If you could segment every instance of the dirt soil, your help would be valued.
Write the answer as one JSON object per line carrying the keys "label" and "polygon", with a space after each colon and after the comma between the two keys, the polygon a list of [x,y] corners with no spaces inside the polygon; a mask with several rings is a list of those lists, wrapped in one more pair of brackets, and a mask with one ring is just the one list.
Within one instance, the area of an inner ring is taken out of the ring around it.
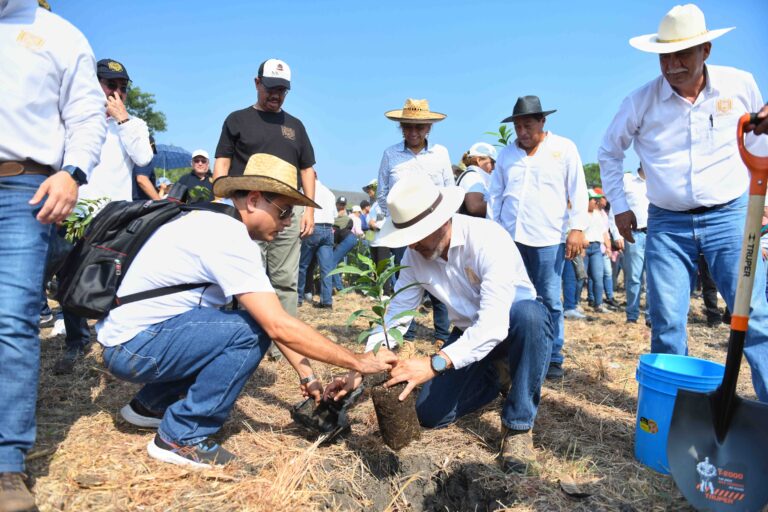
{"label": "dirt soil", "polygon": [[[650,330],[643,324],[626,324],[624,313],[594,314],[591,321],[566,321],[565,378],[561,382],[545,384],[533,437],[538,460],[527,476],[507,475],[499,469],[497,458],[501,437],[500,400],[444,429],[422,431],[422,437],[396,453],[382,443],[371,401],[366,399],[350,412],[351,432],[334,445],[319,446],[314,435],[291,421],[289,407],[301,400],[297,376],[285,361],[262,361],[217,439],[240,458],[236,463],[219,470],[196,471],[158,462],[148,457],[146,447],[154,433],[125,424],[117,412],[136,393],[137,386],[116,380],[103,368],[100,348],[96,343],[71,376],[52,376],[52,366],[62,352],[63,337],[42,339],[37,443],[27,460],[40,510],[155,511],[179,510],[360,511],[650,511],[689,510],[670,477],[656,473],[635,461],[633,454],[637,385],[635,371],[639,355],[648,351]],[[362,347],[353,343],[364,322],[345,327],[346,317],[366,299],[357,296],[335,296],[333,311],[304,305],[299,316],[332,339],[360,351]],[[728,327],[706,327],[699,299],[693,299],[689,323],[690,353],[695,356],[724,362]],[[419,320],[417,351],[424,355],[435,352],[430,339],[431,314]],[[739,387],[741,395],[754,398],[749,369],[744,362]],[[339,369],[317,363],[314,372],[327,382]]]}

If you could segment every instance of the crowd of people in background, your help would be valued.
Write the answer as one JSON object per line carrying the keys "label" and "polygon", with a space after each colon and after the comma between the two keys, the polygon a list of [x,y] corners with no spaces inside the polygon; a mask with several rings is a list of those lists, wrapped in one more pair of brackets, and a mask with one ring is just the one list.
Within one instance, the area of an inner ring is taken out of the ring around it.
{"label": "crowd of people in background", "polygon": [[[520,473],[536,457],[532,434],[543,380],[562,380],[566,370],[565,320],[580,321],[624,308],[627,324],[646,321],[653,352],[687,354],[686,324],[692,285],[700,274],[712,324],[717,324],[716,292],[732,307],[746,206],[747,172],[736,151],[735,126],[740,113],[760,111],[760,122],[746,138],[749,150],[767,154],[768,110],[750,73],[707,63],[713,41],[731,29],[707,30],[701,10],[690,4],[669,10],[656,33],[631,39],[632,47],[658,55],[662,74],[628,95],[607,130],[598,154],[602,183],[587,183],[579,151],[573,141],[548,129],[552,113],[535,94],[520,96],[502,123],[512,123],[516,137],[506,147],[468,141],[456,166],[432,129],[448,115],[431,110],[428,100],[407,98],[402,108],[386,111],[386,118],[399,124],[402,138],[384,150],[376,178],[363,172],[348,183],[369,196],[355,205],[328,189],[315,170],[315,152],[304,124],[282,108],[293,81],[290,65],[273,57],[262,62],[254,79],[256,102],[225,117],[213,159],[204,148],[191,153],[190,172],[173,183],[153,175],[155,144],[144,121],[128,112],[125,103],[131,80],[124,63],[109,57],[96,61],[83,34],[32,0],[0,1],[0,38],[7,40],[0,75],[7,87],[0,102],[0,128],[7,138],[0,146],[0,231],[2,238],[0,277],[0,411],[0,509],[35,510],[34,500],[23,483],[24,460],[33,443],[39,358],[38,320],[51,314],[42,291],[48,260],[62,248],[62,230],[53,227],[70,214],[78,199],[155,200],[175,196],[172,188],[182,186],[188,202],[222,201],[227,212],[194,211],[161,227],[141,251],[119,287],[121,295],[186,281],[206,285],[117,307],[95,325],[108,372],[143,387],[119,413],[129,424],[157,430],[146,451],[160,461],[203,467],[231,462],[236,457],[212,439],[226,420],[243,387],[264,356],[286,360],[295,369],[303,396],[338,399],[359,385],[363,374],[392,370],[390,383],[407,382],[402,398],[420,386],[416,412],[423,427],[441,427],[503,395],[501,466]],[[344,287],[341,276],[328,274],[356,252],[406,267],[386,286],[386,294],[407,288],[392,301],[388,317],[408,340],[416,335],[409,310],[431,304],[435,354],[403,362],[381,345],[382,332],[371,334],[364,354],[355,354],[296,319],[298,306],[333,309],[333,294]],[[758,399],[768,402],[768,311],[765,264],[760,258],[745,349]],[[55,331],[65,333],[65,349],[53,372],[71,373],[92,342],[87,320],[65,310]],[[313,374],[311,360],[348,368],[350,373],[325,385]],[[49,67],[32,66],[27,53],[46,47]],[[623,159],[633,144],[642,166],[627,173]],[[614,292],[622,272],[627,304],[621,306]],[[40,92],[31,110],[28,84]],[[585,287],[589,309],[581,306]]]}

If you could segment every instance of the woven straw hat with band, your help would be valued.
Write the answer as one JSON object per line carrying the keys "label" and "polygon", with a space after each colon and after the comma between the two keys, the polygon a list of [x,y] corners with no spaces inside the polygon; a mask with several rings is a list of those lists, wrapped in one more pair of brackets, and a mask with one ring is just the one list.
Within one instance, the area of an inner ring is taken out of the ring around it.
{"label": "woven straw hat with band", "polygon": [[308,206],[320,208],[316,203],[298,190],[297,168],[285,161],[273,155],[262,153],[258,153],[251,156],[248,161],[242,175],[232,176],[223,176],[216,179],[213,185],[214,194],[219,197],[230,197],[236,190],[249,190],[276,193],[290,198],[293,205]]}
{"label": "woven straw hat with band", "polygon": [[445,114],[430,111],[427,99],[413,99],[409,98],[402,109],[385,112],[385,116],[393,121],[416,124],[429,124],[441,121],[447,117]]}
{"label": "woven straw hat with band", "polygon": [[732,30],[735,27],[711,30],[707,30],[704,15],[700,8],[694,4],[687,4],[674,6],[664,17],[661,21],[657,33],[638,36],[629,40],[630,45],[642,51],[660,54],[672,53],[696,46],[713,40]]}

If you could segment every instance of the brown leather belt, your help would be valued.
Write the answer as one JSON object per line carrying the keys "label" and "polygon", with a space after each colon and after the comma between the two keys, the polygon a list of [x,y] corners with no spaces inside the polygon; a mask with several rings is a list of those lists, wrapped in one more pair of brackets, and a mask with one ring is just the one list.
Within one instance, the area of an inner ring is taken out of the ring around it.
{"label": "brown leather belt", "polygon": [[4,177],[17,176],[23,174],[51,176],[55,171],[51,166],[40,164],[32,160],[27,159],[22,161],[0,161],[0,177]]}

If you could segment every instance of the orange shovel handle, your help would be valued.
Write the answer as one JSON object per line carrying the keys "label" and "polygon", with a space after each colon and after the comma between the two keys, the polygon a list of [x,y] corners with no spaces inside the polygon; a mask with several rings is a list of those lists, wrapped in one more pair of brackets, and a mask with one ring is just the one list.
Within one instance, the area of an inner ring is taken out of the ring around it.
{"label": "orange shovel handle", "polygon": [[749,195],[765,195],[768,182],[768,157],[761,157],[754,155],[747,150],[744,144],[744,127],[750,124],[756,124],[756,114],[745,113],[739,120],[737,128],[737,141],[740,154],[750,172],[750,184]]}

